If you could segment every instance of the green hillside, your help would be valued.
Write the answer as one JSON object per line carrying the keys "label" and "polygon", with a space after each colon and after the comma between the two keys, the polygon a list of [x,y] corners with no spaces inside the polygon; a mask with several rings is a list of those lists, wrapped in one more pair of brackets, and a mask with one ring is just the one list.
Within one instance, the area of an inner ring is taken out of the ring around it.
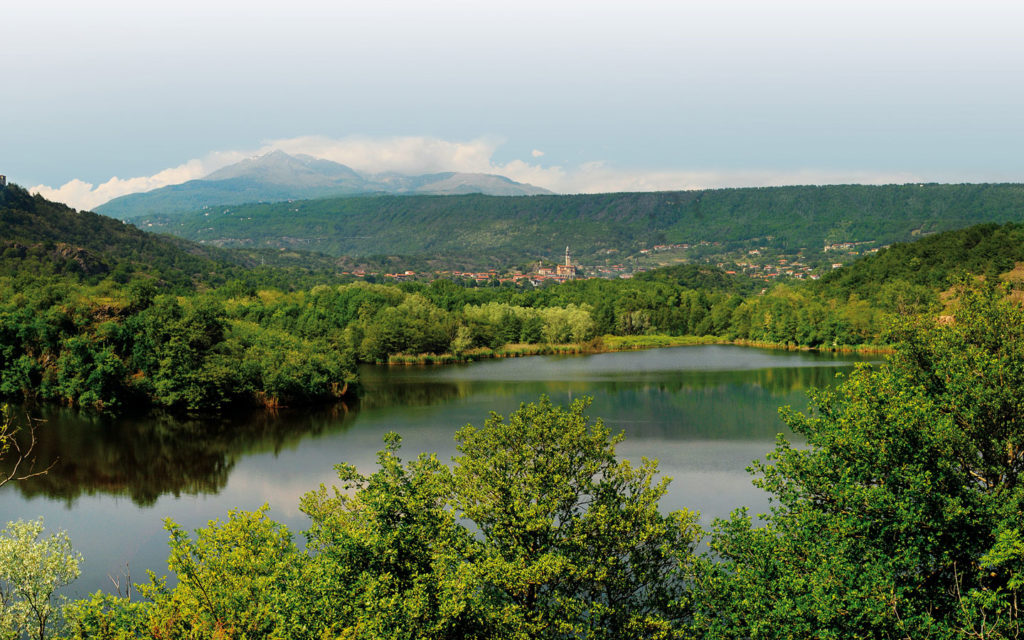
{"label": "green hillside", "polygon": [[95,283],[107,279],[123,284],[139,277],[179,289],[218,285],[232,279],[242,279],[254,284],[268,284],[288,289],[337,280],[338,259],[306,251],[282,251],[265,249],[234,250],[202,245],[174,236],[147,232],[113,218],[75,209],[32,195],[15,184],[0,189],[0,276],[65,276],[87,283]]}
{"label": "green hillside", "polygon": [[169,282],[184,283],[200,280],[219,279],[219,275],[243,265],[245,260],[230,252],[202,246],[178,238],[148,233],[115,219],[85,211],[79,212],[64,205],[31,195],[16,184],[0,189],[0,275],[30,274],[41,275],[72,275],[89,281],[109,276],[123,282],[136,273],[143,272]]}
{"label": "green hillside", "polygon": [[345,394],[354,376],[351,359],[327,336],[287,334],[252,323],[227,319],[223,300],[207,295],[214,290],[224,297],[251,291],[256,284],[286,290],[324,282],[325,278],[311,277],[311,268],[250,267],[242,254],[148,233],[110,218],[53,203],[13,185],[0,189],[0,401],[36,399],[109,411],[157,407],[180,411],[212,412],[251,406],[273,406],[288,402],[332,401]]}
{"label": "green hillside", "polygon": [[1024,225],[1013,223],[1002,224],[988,223],[959,230],[940,233],[910,243],[898,243],[826,275],[816,286],[824,294],[846,298],[853,294],[863,299],[881,302],[887,292],[925,290],[936,294],[968,276],[985,276],[993,279],[1014,269],[1016,264],[1024,261]]}
{"label": "green hillside", "polygon": [[[925,185],[858,186],[854,185],[731,189],[677,192],[515,197],[482,196],[388,196],[340,198],[215,208],[206,212],[146,219],[153,228],[215,246],[291,248],[323,252],[332,255],[460,255],[484,258],[495,266],[558,256],[568,244],[584,264],[612,263],[653,245],[719,243],[714,252],[760,248],[782,252],[799,252],[819,263],[827,260],[824,245],[853,242],[865,250],[984,222],[1024,221],[1024,186],[1015,184]],[[713,250],[697,246],[690,249],[694,258]]]}

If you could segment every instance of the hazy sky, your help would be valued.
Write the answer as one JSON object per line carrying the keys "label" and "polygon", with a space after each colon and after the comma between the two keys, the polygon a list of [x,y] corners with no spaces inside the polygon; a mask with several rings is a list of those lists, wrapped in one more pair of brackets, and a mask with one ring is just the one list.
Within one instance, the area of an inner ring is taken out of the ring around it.
{"label": "hazy sky", "polygon": [[6,2],[0,13],[0,174],[80,206],[94,206],[112,196],[197,177],[232,161],[275,147],[329,157],[363,171],[488,170],[563,192],[825,182],[1020,181],[1024,175],[1024,4],[981,0],[971,2],[687,1],[358,1],[61,1]]}

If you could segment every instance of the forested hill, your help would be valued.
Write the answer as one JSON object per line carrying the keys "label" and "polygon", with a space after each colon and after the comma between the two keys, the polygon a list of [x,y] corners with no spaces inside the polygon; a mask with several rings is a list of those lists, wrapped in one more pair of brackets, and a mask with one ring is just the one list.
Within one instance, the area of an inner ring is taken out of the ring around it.
{"label": "forested hill", "polygon": [[1024,184],[911,185],[879,186],[844,185],[730,189],[674,192],[512,197],[474,195],[456,196],[389,196],[340,198],[214,208],[200,213],[146,219],[154,228],[212,245],[308,249],[335,255],[422,255],[459,253],[491,258],[494,264],[558,256],[567,244],[584,264],[613,260],[656,244],[715,242],[738,249],[759,247],[821,254],[824,245],[861,242],[866,249],[914,239],[919,236],[985,222],[1024,221]]}
{"label": "forested hill", "polygon": [[147,232],[113,218],[75,209],[32,195],[15,184],[0,189],[0,276],[68,276],[86,283],[95,283],[108,278],[123,284],[137,276],[179,289],[219,285],[233,278],[289,289],[337,280],[337,259],[302,251],[281,252],[276,250],[232,250],[198,244],[178,237]]}
{"label": "forested hill", "polygon": [[183,282],[242,264],[242,258],[212,247],[205,247],[178,238],[148,233],[115,219],[85,211],[79,212],[64,205],[31,194],[17,185],[9,185],[0,189],[0,275],[29,274],[72,275],[89,279],[111,276],[124,282],[132,273],[141,272],[171,282]]}
{"label": "forested hill", "polygon": [[905,296],[912,290],[928,291],[934,294],[951,286],[959,279],[978,276],[1007,279],[1018,264],[1024,263],[1024,225],[1013,223],[1002,224],[989,223],[933,235],[913,242],[896,244],[825,275],[816,285],[823,295],[845,299],[853,295],[884,304],[885,290]]}
{"label": "forested hill", "polygon": [[728,273],[720,268],[702,264],[681,264],[657,269],[637,274],[635,279],[642,282],[661,283],[686,289],[721,292],[743,295],[747,295],[753,293],[762,287],[763,283],[755,280],[743,274]]}

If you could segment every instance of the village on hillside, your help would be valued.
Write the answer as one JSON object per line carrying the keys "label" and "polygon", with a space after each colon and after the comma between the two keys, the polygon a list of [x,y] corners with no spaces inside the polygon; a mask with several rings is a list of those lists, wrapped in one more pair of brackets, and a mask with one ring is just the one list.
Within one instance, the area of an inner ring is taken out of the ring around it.
{"label": "village on hillside", "polygon": [[383,273],[357,268],[343,273],[360,278],[369,276],[382,277],[392,281],[421,280],[427,281],[442,278],[473,281],[478,284],[505,283],[538,287],[548,284],[588,278],[628,279],[639,273],[674,264],[695,263],[714,265],[729,275],[742,274],[752,278],[767,281],[790,278],[816,280],[829,271],[840,268],[862,255],[877,253],[881,248],[871,241],[855,241],[829,244],[808,256],[805,249],[792,253],[782,253],[767,246],[740,249],[722,246],[720,242],[701,241],[694,243],[659,244],[637,250],[634,254],[619,258],[620,262],[612,262],[619,252],[615,249],[604,250],[605,264],[583,265],[574,261],[568,245],[562,258],[558,263],[539,261],[530,268],[492,268],[481,270],[407,270]]}

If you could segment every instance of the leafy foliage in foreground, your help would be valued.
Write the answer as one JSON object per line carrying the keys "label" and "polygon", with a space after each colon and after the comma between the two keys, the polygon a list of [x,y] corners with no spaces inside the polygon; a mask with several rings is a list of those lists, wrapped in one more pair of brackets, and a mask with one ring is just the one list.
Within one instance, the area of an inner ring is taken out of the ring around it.
{"label": "leafy foliage in foreground", "polygon": [[60,611],[60,604],[55,592],[78,577],[81,555],[73,551],[66,532],[57,532],[42,538],[44,528],[41,520],[10,522],[0,533],[0,640],[15,640],[24,634],[29,637],[44,640],[47,635],[47,627],[53,628]]}
{"label": "leafy foliage in foreground", "polygon": [[590,426],[582,412],[586,404],[577,400],[567,412],[557,410],[544,398],[539,404],[522,407],[507,420],[493,414],[480,431],[468,425],[455,436],[462,456],[455,459],[455,503],[461,515],[474,523],[484,539],[477,565],[482,580],[497,589],[503,625],[508,628],[507,637],[643,637],[668,631],[685,612],[679,605],[685,589],[681,574],[694,543],[695,517],[682,511],[663,516],[656,509],[669,481],[653,483],[657,463],[645,459],[639,467],[615,459],[614,447],[624,436],[613,437],[600,420]]}
{"label": "leafy foliage in foreground", "polygon": [[708,567],[706,593],[699,619],[717,637],[1018,637],[1022,630],[1021,591],[1024,568],[1024,488],[1020,483],[1024,462],[1024,313],[1020,306],[1004,300],[998,288],[964,292],[953,323],[939,324],[927,317],[898,324],[891,336],[897,352],[883,368],[860,368],[836,390],[815,394],[810,416],[784,412],[786,422],[807,440],[808,448],[797,448],[782,438],[767,464],[757,464],[758,483],[778,501],[762,527],[755,527],[743,511],[716,525],[712,546],[723,562]]}

